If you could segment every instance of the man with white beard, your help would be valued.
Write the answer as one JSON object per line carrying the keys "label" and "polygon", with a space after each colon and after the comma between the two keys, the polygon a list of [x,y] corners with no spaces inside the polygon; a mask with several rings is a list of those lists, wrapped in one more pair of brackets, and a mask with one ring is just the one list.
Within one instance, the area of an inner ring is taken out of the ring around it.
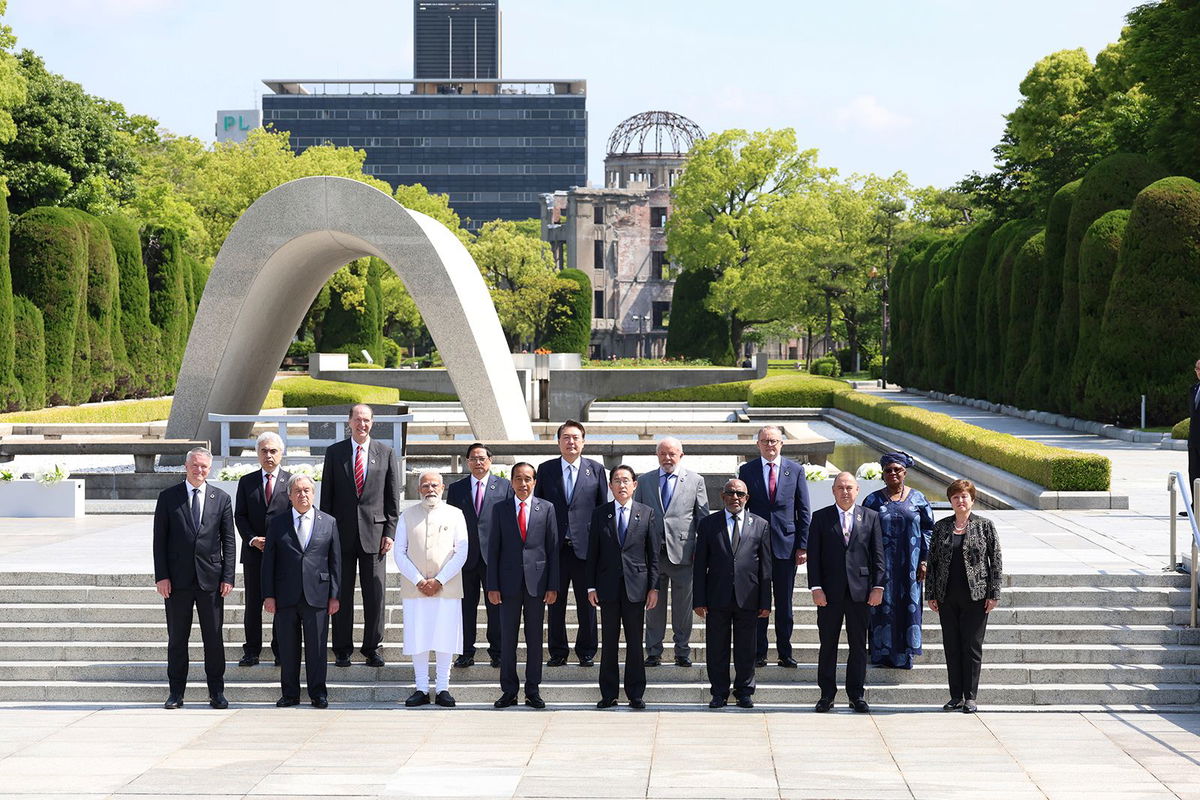
{"label": "man with white beard", "polygon": [[413,659],[416,689],[404,704],[409,707],[429,704],[429,657],[432,650],[436,660],[435,701],[438,706],[454,707],[455,701],[448,691],[449,675],[453,657],[462,652],[462,621],[461,604],[463,593],[461,571],[468,555],[468,534],[465,518],[458,508],[442,502],[443,482],[437,471],[424,471],[419,476],[420,503],[404,510],[398,523],[394,558],[402,578],[401,594],[403,603],[403,652]]}

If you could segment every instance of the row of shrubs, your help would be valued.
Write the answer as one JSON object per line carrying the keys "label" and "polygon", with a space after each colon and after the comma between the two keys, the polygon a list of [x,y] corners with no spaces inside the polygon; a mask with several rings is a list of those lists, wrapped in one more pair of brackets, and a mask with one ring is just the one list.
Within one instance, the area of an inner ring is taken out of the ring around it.
{"label": "row of shrubs", "polygon": [[1200,329],[1191,322],[1200,300],[1200,183],[1185,177],[1173,177],[1144,155],[1112,154],[1054,194],[1045,218],[984,222],[957,236],[928,235],[917,239],[899,254],[892,280],[893,345],[887,377],[901,384],[1129,426],[1139,418],[1141,395],[1146,395],[1148,425],[1170,425],[1186,413],[1187,391],[1193,380],[1191,366],[1200,350]]}
{"label": "row of shrubs", "polygon": [[404,400],[419,402],[453,401],[457,399],[456,395],[414,390],[398,390],[394,388],[371,386],[353,383],[313,379],[307,375],[277,380],[273,387],[281,392],[282,407],[301,408],[359,403],[382,404],[391,404]]}

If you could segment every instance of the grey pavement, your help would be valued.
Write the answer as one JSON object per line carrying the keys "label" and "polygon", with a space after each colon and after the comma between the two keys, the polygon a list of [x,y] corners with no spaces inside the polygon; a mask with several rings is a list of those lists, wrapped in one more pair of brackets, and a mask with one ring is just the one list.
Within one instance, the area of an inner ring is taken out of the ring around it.
{"label": "grey pavement", "polygon": [[859,714],[770,713],[736,710],[682,712],[578,711],[391,709],[193,709],[168,712],[158,709],[0,709],[0,796],[19,798],[275,797],[632,798],[1063,798],[1200,798],[1200,715],[1131,713],[947,714],[938,711]]}

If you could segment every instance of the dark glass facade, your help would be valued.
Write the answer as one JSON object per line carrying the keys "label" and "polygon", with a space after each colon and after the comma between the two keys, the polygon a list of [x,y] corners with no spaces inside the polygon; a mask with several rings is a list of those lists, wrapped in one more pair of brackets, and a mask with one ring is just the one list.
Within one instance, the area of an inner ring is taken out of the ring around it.
{"label": "dark glass facade", "polygon": [[455,2],[448,0],[415,0],[414,5],[414,79],[441,79],[450,78],[495,79],[500,77],[500,14],[497,0],[474,2]]}
{"label": "dark glass facade", "polygon": [[[586,183],[587,118],[585,93],[521,93],[512,89],[486,94],[395,93],[396,84],[388,84],[393,94],[280,93],[263,95],[263,125],[290,132],[291,147],[298,153],[311,146],[327,143],[366,150],[365,171],[394,186],[420,183],[434,193],[448,193],[451,206],[471,229],[491,220],[540,218],[540,195]],[[402,82],[400,92],[414,87]]]}

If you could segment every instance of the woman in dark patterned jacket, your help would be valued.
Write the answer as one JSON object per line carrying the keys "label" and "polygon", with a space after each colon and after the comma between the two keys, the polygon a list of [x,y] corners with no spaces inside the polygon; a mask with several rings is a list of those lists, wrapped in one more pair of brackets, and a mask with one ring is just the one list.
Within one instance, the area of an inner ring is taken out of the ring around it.
{"label": "woman in dark patterned jacket", "polygon": [[982,659],[982,649],[988,614],[998,605],[1002,575],[1001,551],[995,527],[991,521],[970,513],[977,493],[974,485],[968,480],[955,480],[946,491],[955,515],[935,522],[930,543],[927,590],[931,610],[939,613],[948,674],[950,701],[943,706],[944,711],[960,710],[965,713],[974,713]]}

